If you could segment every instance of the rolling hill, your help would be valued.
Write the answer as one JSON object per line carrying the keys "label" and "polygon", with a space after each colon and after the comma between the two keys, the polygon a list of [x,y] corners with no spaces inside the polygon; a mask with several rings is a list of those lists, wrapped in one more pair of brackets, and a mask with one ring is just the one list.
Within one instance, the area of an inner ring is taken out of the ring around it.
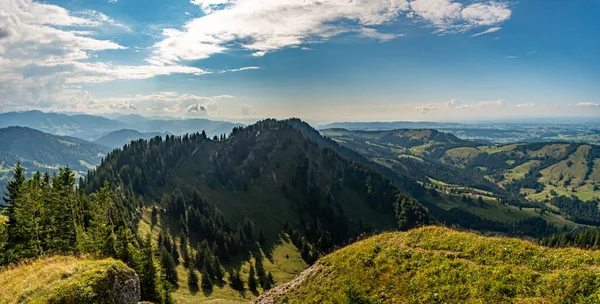
{"label": "rolling hill", "polygon": [[218,121],[201,118],[191,118],[187,119],[171,118],[167,119],[165,118],[153,117],[149,118],[138,115],[124,115],[116,118],[115,120],[128,124],[130,129],[134,129],[140,132],[156,132],[180,135],[205,131],[208,136],[227,134],[235,127],[243,126],[242,124],[223,121]]}
{"label": "rolling hill", "polygon": [[[321,131],[323,135],[402,175],[414,177],[427,187],[436,190],[441,196],[433,202],[439,206],[448,205],[453,197],[464,195],[483,196],[492,201],[522,208],[542,209],[558,216],[584,224],[594,223],[600,220],[594,209],[590,207],[600,196],[599,182],[600,166],[600,147],[595,145],[572,143],[522,143],[494,146],[459,139],[453,135],[432,130],[353,131],[342,129],[329,129]],[[489,219],[493,219],[493,215],[489,214]]]}
{"label": "rolling hill", "polygon": [[165,133],[151,132],[153,133],[142,133],[135,130],[127,129],[123,129],[121,130],[115,131],[103,136],[93,142],[106,147],[115,148],[122,148],[125,144],[129,144],[131,141],[141,139],[149,139],[158,136],[165,136]]}
{"label": "rolling hill", "polygon": [[385,131],[405,129],[433,129],[443,132],[449,133],[461,138],[491,144],[505,144],[519,142],[573,142],[593,144],[600,144],[600,121],[596,118],[550,118],[548,119],[536,119],[493,121],[476,121],[468,123],[434,122],[409,122],[405,121],[389,122],[337,122],[321,126],[320,130],[333,129],[345,129],[353,131]]}
{"label": "rolling hill", "polygon": [[117,121],[98,116],[90,115],[70,115],[54,113],[47,113],[39,111],[27,111],[23,112],[9,112],[0,114],[0,128],[4,128],[12,126],[18,126],[32,128],[47,133],[63,136],[73,136],[88,140],[91,140],[104,133],[126,128],[128,125],[122,122]]}
{"label": "rolling hill", "polygon": [[58,167],[68,165],[82,177],[88,170],[92,169],[99,164],[101,160],[110,149],[106,147],[85,141],[81,139],[73,137],[52,135],[36,130],[24,127],[9,127],[0,129],[0,190],[4,188],[12,167],[20,160],[29,175],[37,171],[41,172],[58,170]]}
{"label": "rolling hill", "polygon": [[240,124],[223,121],[217,121],[206,119],[178,119],[150,118],[137,115],[122,115],[114,119],[99,116],[82,114],[70,115],[37,111],[26,111],[24,112],[14,112],[0,113],[0,128],[15,126],[27,127],[55,135],[76,137],[91,141],[96,140],[114,131],[129,129],[144,133],[167,133],[183,135],[184,134],[205,131],[209,136],[225,134],[229,133],[233,127],[242,126]]}
{"label": "rolling hill", "polygon": [[254,303],[589,303],[597,302],[600,297],[599,267],[600,255],[597,251],[574,249],[555,249],[545,248],[530,242],[517,239],[484,236],[437,227],[426,227],[404,232],[384,233],[353,244],[325,256],[291,282],[277,287],[258,298]]}

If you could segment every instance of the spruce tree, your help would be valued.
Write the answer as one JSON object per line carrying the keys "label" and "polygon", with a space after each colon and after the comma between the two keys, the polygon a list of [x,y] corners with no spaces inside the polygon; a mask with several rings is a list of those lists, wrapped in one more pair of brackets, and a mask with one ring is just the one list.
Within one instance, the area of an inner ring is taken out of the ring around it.
{"label": "spruce tree", "polygon": [[21,187],[25,181],[24,168],[22,167],[20,162],[18,162],[13,170],[13,178],[9,180],[6,186],[7,193],[6,191],[3,199],[7,204],[11,205],[18,196]]}
{"label": "spruce tree", "polygon": [[198,282],[198,277],[196,273],[195,272],[194,267],[189,267],[188,272],[188,286],[191,291],[195,291],[199,289]]}
{"label": "spruce tree", "polygon": [[182,233],[180,237],[180,251],[183,262],[186,267],[189,267],[190,265],[190,256],[188,250],[188,243],[186,235]]}
{"label": "spruce tree", "polygon": [[259,281],[261,284],[262,285],[266,276],[266,274],[261,256],[257,256],[256,258],[255,256],[255,265],[256,273],[259,279]]}
{"label": "spruce tree", "polygon": [[157,270],[154,263],[154,253],[152,247],[151,235],[147,234],[146,238],[144,240],[141,254],[139,258],[140,260],[140,268],[137,272],[140,278],[141,300],[150,301],[154,301],[158,299]]}
{"label": "spruce tree", "polygon": [[256,291],[258,286],[257,286],[258,284],[256,279],[255,270],[253,265],[250,265],[249,275],[248,280],[248,286],[249,290],[254,291]]}
{"label": "spruce tree", "polygon": [[225,275],[224,270],[224,269],[221,264],[219,259],[216,255],[213,260],[213,267],[214,276],[215,280],[220,281],[222,281]]}
{"label": "spruce tree", "polygon": [[156,206],[156,205],[153,204],[152,208],[151,221],[151,228],[154,228],[158,222],[158,210]]}
{"label": "spruce tree", "polygon": [[229,274],[229,282],[231,286],[234,290],[243,291],[244,289],[244,283],[241,278],[239,269],[233,270],[235,269],[230,269]]}
{"label": "spruce tree", "polygon": [[203,268],[201,272],[201,276],[202,276],[201,280],[201,284],[204,291],[209,292],[211,292],[213,287],[213,283],[208,272],[206,268]]}
{"label": "spruce tree", "polygon": [[173,258],[171,254],[163,247],[160,254],[161,258],[161,265],[163,269],[165,277],[166,280],[170,283],[175,286],[177,286],[178,282],[178,274],[176,268],[176,264],[173,260]]}

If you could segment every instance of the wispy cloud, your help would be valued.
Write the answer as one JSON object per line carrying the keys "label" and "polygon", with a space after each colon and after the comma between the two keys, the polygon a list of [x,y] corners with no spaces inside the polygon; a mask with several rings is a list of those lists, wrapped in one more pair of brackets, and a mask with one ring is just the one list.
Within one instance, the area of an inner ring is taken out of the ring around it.
{"label": "wispy cloud", "polygon": [[533,103],[525,103],[523,104],[518,104],[516,107],[522,108],[533,107],[536,105]]}
{"label": "wispy cloud", "polygon": [[492,27],[494,28],[490,28],[482,32],[477,33],[470,36],[471,37],[475,37],[479,36],[496,32],[502,29],[501,27]]}
{"label": "wispy cloud", "polygon": [[599,105],[598,103],[586,102],[580,102],[576,104],[570,104],[570,106],[581,107],[598,107]]}
{"label": "wispy cloud", "polygon": [[450,101],[442,103],[434,103],[422,105],[415,108],[415,111],[420,112],[424,114],[434,111],[443,110],[452,110],[471,109],[482,108],[490,106],[503,106],[504,103],[503,100],[489,101],[482,101],[475,103],[466,104],[462,103],[455,99],[451,99]]}
{"label": "wispy cloud", "polygon": [[360,36],[367,38],[379,40],[380,42],[384,42],[389,41],[396,39],[400,35],[393,34],[381,33],[376,30],[377,29],[363,27],[358,31]]}
{"label": "wispy cloud", "polygon": [[518,56],[507,56],[508,59],[514,59],[518,58]]}

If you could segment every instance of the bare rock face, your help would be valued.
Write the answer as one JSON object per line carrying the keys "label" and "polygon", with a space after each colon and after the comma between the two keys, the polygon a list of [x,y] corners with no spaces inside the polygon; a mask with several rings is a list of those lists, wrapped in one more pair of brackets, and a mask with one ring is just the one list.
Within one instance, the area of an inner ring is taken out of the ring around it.
{"label": "bare rock face", "polygon": [[122,273],[118,273],[114,275],[114,280],[112,286],[108,292],[110,300],[105,303],[124,304],[137,304],[141,297],[140,285],[140,281],[138,275],[134,272],[126,272]]}

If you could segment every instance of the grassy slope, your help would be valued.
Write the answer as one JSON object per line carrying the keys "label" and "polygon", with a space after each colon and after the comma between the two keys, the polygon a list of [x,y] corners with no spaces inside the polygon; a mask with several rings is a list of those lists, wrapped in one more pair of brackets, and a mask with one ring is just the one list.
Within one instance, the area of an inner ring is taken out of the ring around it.
{"label": "grassy slope", "polygon": [[[226,280],[215,285],[212,293],[206,295],[203,291],[191,292],[187,285],[188,271],[182,264],[177,267],[179,287],[173,293],[173,298],[179,303],[247,303],[254,299],[258,295],[263,293],[263,290],[259,288],[257,293],[253,293],[247,290],[241,293],[231,288]],[[280,238],[268,258],[264,253],[261,257],[266,271],[272,273],[275,281],[275,285],[279,285],[289,281],[308,267],[308,266],[301,257],[297,248],[287,239]],[[148,208],[143,211],[142,221],[139,223],[138,234],[144,236],[150,232],[155,243],[158,237],[164,222],[159,220],[159,224],[152,228],[150,227],[151,209]],[[249,262],[254,263],[254,258],[250,257],[242,262],[241,273],[242,278],[247,286],[248,273],[250,265]],[[195,253],[194,249],[190,247],[190,252]],[[201,278],[200,272],[197,272],[198,277]],[[179,240],[175,243],[179,246]],[[225,263],[224,267],[229,267]]]}
{"label": "grassy slope", "polygon": [[113,274],[125,274],[130,277],[134,272],[123,263],[112,259],[96,260],[63,256],[44,258],[28,264],[24,263],[16,265],[0,271],[0,303],[46,303],[50,302],[61,303],[100,303],[109,300],[107,281]]}
{"label": "grassy slope", "polygon": [[304,281],[289,290],[286,295],[277,299],[281,303],[356,303],[358,298],[364,303],[499,303],[503,302],[526,303],[579,303],[587,301],[593,303],[600,301],[600,252],[575,249],[549,249],[518,239],[488,237],[436,227],[427,227],[401,233],[385,233],[354,244],[333,253],[319,260]]}
{"label": "grassy slope", "polygon": [[[568,196],[575,195],[581,200],[586,201],[600,196],[600,191],[593,191],[593,184],[600,181],[596,175],[600,175],[599,169],[597,165],[600,161],[600,159],[594,159],[596,165],[588,179],[585,179],[588,168],[586,158],[591,146],[587,145],[582,145],[566,159],[550,166],[540,171],[542,176],[538,181],[546,185],[546,189],[540,193],[536,194],[529,194],[528,198],[536,200],[542,200],[549,196],[552,189],[559,195],[566,195]],[[565,182],[569,178],[571,178],[571,184],[565,187]],[[575,188],[575,192],[571,191]]]}

